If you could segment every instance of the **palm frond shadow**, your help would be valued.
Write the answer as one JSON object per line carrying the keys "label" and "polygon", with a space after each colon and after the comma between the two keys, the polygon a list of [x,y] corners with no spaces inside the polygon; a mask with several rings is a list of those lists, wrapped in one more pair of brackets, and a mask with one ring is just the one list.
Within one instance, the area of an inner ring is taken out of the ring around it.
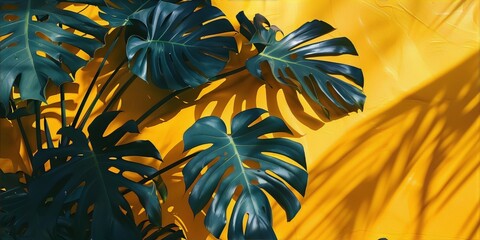
{"label": "palm frond shadow", "polygon": [[[310,181],[300,214],[294,221],[298,227],[289,226],[284,237],[289,240],[300,236],[308,236],[314,239],[334,236],[338,239],[349,238],[360,225],[363,230],[379,218],[388,208],[395,196],[409,195],[418,207],[408,206],[400,211],[408,211],[415,228],[408,231],[423,235],[425,229],[432,228],[429,222],[439,214],[449,214],[446,208],[455,209],[459,207],[456,194],[464,190],[466,183],[473,181],[480,165],[479,161],[474,161],[478,150],[478,117],[479,83],[478,56],[474,55],[426,86],[401,99],[399,103],[364,121],[352,130],[317,161],[319,165],[310,167]],[[480,221],[477,217],[467,218],[471,214],[478,214],[476,206],[461,206],[464,212],[463,219],[456,219],[464,225],[452,226],[453,237],[473,238]],[[283,229],[283,219],[275,219],[276,226]],[[275,206],[274,213],[281,213],[281,207]],[[301,222],[310,222],[307,226]]]}

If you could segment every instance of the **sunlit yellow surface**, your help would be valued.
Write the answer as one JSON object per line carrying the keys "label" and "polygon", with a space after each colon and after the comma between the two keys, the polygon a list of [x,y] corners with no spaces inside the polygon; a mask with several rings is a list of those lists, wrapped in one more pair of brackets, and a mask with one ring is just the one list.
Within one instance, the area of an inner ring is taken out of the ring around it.
{"label": "sunlit yellow surface", "polygon": [[[351,39],[359,53],[360,57],[342,56],[334,59],[363,68],[367,100],[364,111],[330,121],[325,121],[312,103],[293,91],[277,84],[270,78],[271,88],[243,72],[236,76],[184,94],[156,113],[141,127],[142,133],[124,140],[149,139],[160,149],[166,165],[183,156],[182,133],[197,119],[203,116],[216,115],[229,122],[233,115],[244,109],[255,107],[267,108],[273,115],[282,117],[295,132],[295,139],[303,144],[306,150],[310,178],[306,196],[302,200],[302,208],[294,220],[288,223],[280,206],[273,202],[274,226],[279,239],[378,239],[384,237],[392,240],[405,239],[479,239],[480,215],[479,103],[480,99],[479,60],[479,1],[403,0],[358,0],[354,1],[286,0],[214,0],[213,4],[223,10],[233,22],[238,11],[244,10],[249,18],[260,12],[287,34],[311,19],[323,20],[338,28],[328,38],[345,36]],[[203,227],[203,216],[192,216],[179,167],[166,173],[164,177],[169,189],[169,198],[163,206],[165,223],[175,222],[183,227],[189,239],[213,239]],[[0,120],[0,163],[3,170],[29,170],[18,129],[15,123]],[[118,107],[126,112],[119,116],[124,120],[136,118],[167,93],[138,80],[124,95]],[[70,117],[79,102],[86,87],[101,59],[97,58],[77,74],[78,89],[70,85],[68,97]],[[52,129],[58,129],[58,96],[47,99],[51,105],[44,107],[45,116],[50,120]],[[34,143],[34,120],[30,118],[23,121]],[[106,71],[112,71],[120,61],[119,56],[110,61]],[[243,62],[234,60],[228,68],[238,67]],[[130,77],[125,73],[119,83]],[[151,161],[152,166],[160,167],[158,163]],[[100,104],[96,115],[102,110]],[[225,230],[222,239],[227,238]]]}

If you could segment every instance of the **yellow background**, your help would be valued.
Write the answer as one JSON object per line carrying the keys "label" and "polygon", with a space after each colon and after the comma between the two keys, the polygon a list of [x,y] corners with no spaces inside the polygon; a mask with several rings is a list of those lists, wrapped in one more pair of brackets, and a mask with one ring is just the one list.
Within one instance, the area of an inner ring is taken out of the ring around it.
{"label": "yellow background", "polygon": [[[304,145],[307,155],[309,182],[306,195],[302,200],[302,208],[293,221],[287,223],[285,215],[280,206],[273,202],[274,226],[279,239],[377,239],[384,237],[391,239],[479,239],[480,215],[479,103],[480,99],[479,60],[479,1],[403,0],[340,0],[334,1],[306,0],[302,1],[272,0],[214,0],[213,4],[221,8],[234,23],[236,13],[244,9],[250,19],[257,12],[264,15],[287,34],[306,22],[315,19],[324,20],[337,28],[327,38],[346,36],[355,44],[360,56],[341,56],[333,59],[363,68],[367,99],[364,111],[330,121],[326,121],[312,103],[299,94],[268,79],[272,87],[266,86],[245,72],[183,94],[157,113],[141,126],[142,134],[125,139],[149,139],[160,149],[166,165],[183,156],[182,133],[200,116],[219,115],[228,123],[234,114],[251,107],[261,107],[269,110],[271,114],[282,117],[295,132],[295,139]],[[203,228],[203,216],[199,215],[194,218],[188,205],[180,167],[166,173],[164,177],[169,188],[169,198],[163,206],[165,223],[175,222],[183,227],[189,239],[214,238]],[[29,170],[21,138],[16,124],[0,119],[0,165],[3,171]],[[119,108],[126,112],[119,117],[124,120],[136,118],[167,93],[138,80],[124,95]],[[68,85],[68,112],[71,117],[101,59],[97,58],[76,75],[78,86]],[[58,96],[48,98],[49,106],[43,106],[43,113],[49,119],[53,132],[59,128]],[[27,118],[24,121],[34,146],[33,118]],[[119,55],[111,58],[105,72],[113,70],[123,56]],[[231,70],[243,62],[235,59],[227,68]],[[56,89],[49,85],[49,93],[55,93]],[[120,83],[130,76],[125,72]],[[151,161],[152,166],[160,167],[158,163]],[[106,80],[105,76],[100,79],[100,83]],[[226,230],[221,238],[226,238]]]}

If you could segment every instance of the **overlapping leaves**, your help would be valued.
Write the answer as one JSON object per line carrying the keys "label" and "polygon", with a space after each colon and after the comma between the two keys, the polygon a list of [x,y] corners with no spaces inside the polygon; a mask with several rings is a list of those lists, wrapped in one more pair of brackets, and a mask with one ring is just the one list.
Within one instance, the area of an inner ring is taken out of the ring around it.
{"label": "overlapping leaves", "polygon": [[225,66],[229,58],[229,51],[236,51],[236,43],[234,38],[225,34],[230,34],[235,30],[219,9],[199,1],[187,1],[183,3],[176,4],[160,1],[156,7],[143,10],[133,15],[130,19],[136,29],[144,31],[129,37],[126,48],[130,68],[132,72],[144,80],[152,82],[157,86],[164,89],[177,90],[201,85],[220,72]]}
{"label": "overlapping leaves", "polygon": [[[49,79],[58,85],[72,80],[69,74],[74,74],[80,68],[85,65],[87,61],[68,50],[62,44],[70,45],[92,56],[97,48],[101,46],[106,30],[90,19],[78,13],[58,8],[57,4],[62,1],[48,0],[3,0],[0,9],[0,48],[0,104],[3,109],[1,112],[5,114],[7,110],[10,93],[14,84],[18,85],[22,99],[32,99],[45,101],[44,89]],[[75,30],[94,37],[94,38],[74,34],[71,30]]]}
{"label": "overlapping leaves", "polygon": [[108,1],[106,5],[99,8],[104,12],[100,12],[100,17],[109,22],[110,27],[117,27],[129,25],[131,24],[130,19],[133,15],[145,9],[155,6],[161,0],[132,0],[128,1],[122,0],[111,0],[113,1]]}
{"label": "overlapping leaves", "polygon": [[[159,201],[155,184],[145,185],[136,182],[123,175],[129,172],[134,173],[144,178],[155,173],[156,169],[152,167],[126,160],[125,157],[137,156],[160,159],[159,153],[151,142],[139,140],[123,144],[118,144],[119,140],[127,133],[138,133],[135,121],[130,121],[119,127],[109,134],[105,134],[106,129],[120,112],[107,112],[96,118],[88,128],[89,135],[88,139],[80,130],[70,127],[64,128],[59,131],[67,139],[71,139],[69,144],[41,150],[35,154],[33,161],[33,173],[25,188],[16,188],[0,194],[0,210],[5,212],[13,218],[13,229],[18,233],[25,231],[26,238],[31,236],[49,238],[58,234],[58,230],[61,223],[65,223],[65,229],[78,239],[92,238],[97,239],[137,239],[141,237],[141,231],[136,228],[131,208],[120,189],[128,189],[134,192],[147,212],[150,222],[156,226],[161,226],[161,217]],[[49,170],[44,169],[45,164],[52,164],[59,161],[62,163]],[[77,204],[75,209],[71,208],[73,203]]]}
{"label": "overlapping leaves", "polygon": [[[278,41],[276,35],[279,29],[271,25],[266,18],[258,14],[254,18],[253,23],[248,20],[242,11],[236,16],[241,25],[241,33],[255,45],[260,54],[249,59],[246,64],[248,70],[256,77],[263,78],[260,65],[264,62],[268,63],[275,79],[281,83],[295,87],[300,84],[302,90],[312,99],[322,106],[328,115],[328,111],[320,101],[323,96],[336,107],[346,112],[363,109],[365,96],[360,88],[363,87],[363,75],[360,69],[349,65],[321,60],[314,57],[333,56],[345,54],[358,55],[352,43],[345,37],[336,38],[302,45],[307,42],[313,40],[334,30],[332,26],[322,21],[315,20],[304,24],[299,28]],[[342,76],[351,80],[352,84],[335,76]]]}
{"label": "overlapping leaves", "polygon": [[[199,178],[198,182],[192,188],[189,200],[192,210],[196,214],[204,208],[218,188],[206,215],[205,222],[206,227],[214,236],[219,237],[226,224],[226,216],[227,206],[234,196],[235,190],[242,189],[233,208],[228,233],[230,239],[275,239],[275,234],[272,228],[272,211],[268,200],[262,189],[269,193],[286,211],[288,220],[292,219],[300,209],[299,201],[284,181],[303,195],[305,191],[307,180],[306,166],[304,152],[302,145],[291,140],[282,138],[264,138],[265,134],[280,132],[290,133],[289,129],[282,120],[276,117],[270,116],[256,123],[255,122],[266,110],[255,108],[237,114],[232,121],[231,133],[228,134],[224,122],[217,117],[206,117],[199,120],[184,133],[185,151],[206,144],[213,144],[195,156],[183,169],[183,174],[187,189],[191,186],[195,179]],[[269,153],[279,154],[295,161],[297,165],[288,163],[275,156],[269,155]],[[242,228],[242,221],[249,215],[245,229]],[[199,174],[207,165],[208,167],[204,175]],[[272,171],[276,176],[270,174],[266,171]]]}

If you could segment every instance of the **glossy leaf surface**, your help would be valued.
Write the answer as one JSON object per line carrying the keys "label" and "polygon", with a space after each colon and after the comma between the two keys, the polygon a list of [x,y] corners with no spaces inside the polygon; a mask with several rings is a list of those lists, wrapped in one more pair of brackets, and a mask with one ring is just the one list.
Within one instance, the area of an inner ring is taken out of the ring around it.
{"label": "glossy leaf surface", "polygon": [[[217,117],[206,117],[199,120],[184,133],[185,151],[206,144],[213,144],[208,148],[202,151],[189,162],[182,171],[188,189],[198,177],[198,182],[194,184],[189,198],[189,202],[194,214],[199,213],[216,193],[208,210],[205,220],[206,227],[214,236],[219,237],[226,224],[227,206],[233,198],[235,191],[241,189],[239,196],[236,200],[230,220],[228,235],[230,239],[275,239],[275,234],[272,228],[272,211],[268,200],[262,189],[267,192],[283,207],[286,212],[288,220],[292,219],[300,209],[300,203],[285,182],[303,195],[307,184],[307,176],[304,150],[302,145],[289,139],[279,138],[265,138],[265,134],[282,132],[291,133],[283,121],[276,117],[270,116],[256,123],[255,121],[267,112],[262,109],[255,108],[237,114],[232,121],[231,133],[229,135],[223,121]],[[280,158],[269,153],[277,154],[295,161],[295,164],[288,163]],[[242,221],[249,215],[245,229],[242,228]],[[199,174],[207,165],[209,166],[204,174]]]}
{"label": "glossy leaf surface", "polygon": [[147,221],[143,221],[137,226],[141,231],[142,239],[147,240],[156,240],[160,239],[165,240],[173,240],[184,239],[185,237],[183,231],[179,229],[177,225],[173,224],[169,224],[165,226],[160,227],[152,224]]}
{"label": "glossy leaf surface", "polygon": [[[14,228],[18,230],[27,227],[26,236],[48,236],[54,234],[58,229],[59,219],[65,218],[64,212],[68,212],[70,216],[68,225],[72,226],[72,235],[80,239],[90,238],[97,239],[138,239],[141,235],[133,220],[133,213],[129,204],[120,189],[128,189],[134,192],[145,209],[150,221],[157,226],[161,226],[161,212],[155,184],[144,185],[128,178],[123,174],[134,173],[144,178],[156,172],[155,168],[124,159],[128,157],[143,157],[160,159],[159,153],[151,142],[139,140],[123,144],[119,143],[120,139],[128,133],[139,133],[136,124],[132,119],[109,134],[105,134],[107,128],[120,112],[107,112],[96,118],[88,128],[89,135],[88,139],[81,131],[71,127],[63,128],[58,132],[71,140],[68,145],[43,149],[36,153],[33,160],[33,174],[25,189],[17,194],[8,194],[8,191],[0,194],[0,209],[15,217]],[[59,159],[66,159],[66,162],[49,170],[44,169],[45,164],[54,162]],[[74,211],[65,206],[76,202],[76,207]]]}
{"label": "glossy leaf surface", "polygon": [[116,27],[123,26],[131,24],[130,19],[134,14],[139,12],[142,10],[155,6],[160,0],[133,0],[129,1],[123,0],[113,0],[108,2],[105,6],[99,7],[103,12],[100,13],[100,17],[109,22],[110,27]]}
{"label": "glossy leaf surface", "polygon": [[[364,109],[365,96],[361,89],[363,85],[363,74],[361,70],[353,66],[318,59],[317,57],[334,56],[346,54],[358,55],[352,43],[345,37],[331,39],[304,44],[335,30],[332,26],[322,21],[315,20],[306,23],[280,40],[276,40],[276,35],[279,30],[276,26],[271,26],[267,19],[258,13],[254,18],[253,23],[248,20],[242,12],[236,16],[241,24],[241,32],[257,47],[259,54],[249,59],[246,64],[247,68],[254,76],[263,79],[263,74],[260,65],[265,62],[269,65],[274,78],[279,82],[296,88],[300,86],[300,90],[305,92],[308,96],[319,104],[328,112],[320,100],[323,96],[336,107],[346,112]],[[341,76],[346,79],[341,79],[336,76]]]}
{"label": "glossy leaf surface", "polygon": [[[63,44],[67,44],[85,52],[92,57],[96,49],[100,47],[106,30],[90,19],[78,13],[58,8],[57,4],[62,1],[46,0],[2,0],[2,7],[0,11],[0,35],[2,39],[0,43],[0,103],[4,109],[0,112],[6,112],[10,93],[14,84],[18,86],[22,99],[32,99],[45,101],[44,89],[49,79],[57,85],[72,81],[69,74],[73,74],[88,62],[65,48]],[[95,37],[93,38],[74,34],[71,30],[75,30]]]}
{"label": "glossy leaf surface", "polygon": [[189,87],[195,87],[207,82],[212,77],[219,73],[225,66],[229,58],[229,51],[236,51],[236,42],[232,36],[226,36],[234,31],[233,27],[218,8],[204,4],[200,1],[189,1],[178,4],[159,2],[156,7],[147,9],[133,15],[131,19],[136,29],[145,31],[129,37],[126,50],[130,68],[132,72],[144,80],[148,80],[163,89],[177,90]]}

